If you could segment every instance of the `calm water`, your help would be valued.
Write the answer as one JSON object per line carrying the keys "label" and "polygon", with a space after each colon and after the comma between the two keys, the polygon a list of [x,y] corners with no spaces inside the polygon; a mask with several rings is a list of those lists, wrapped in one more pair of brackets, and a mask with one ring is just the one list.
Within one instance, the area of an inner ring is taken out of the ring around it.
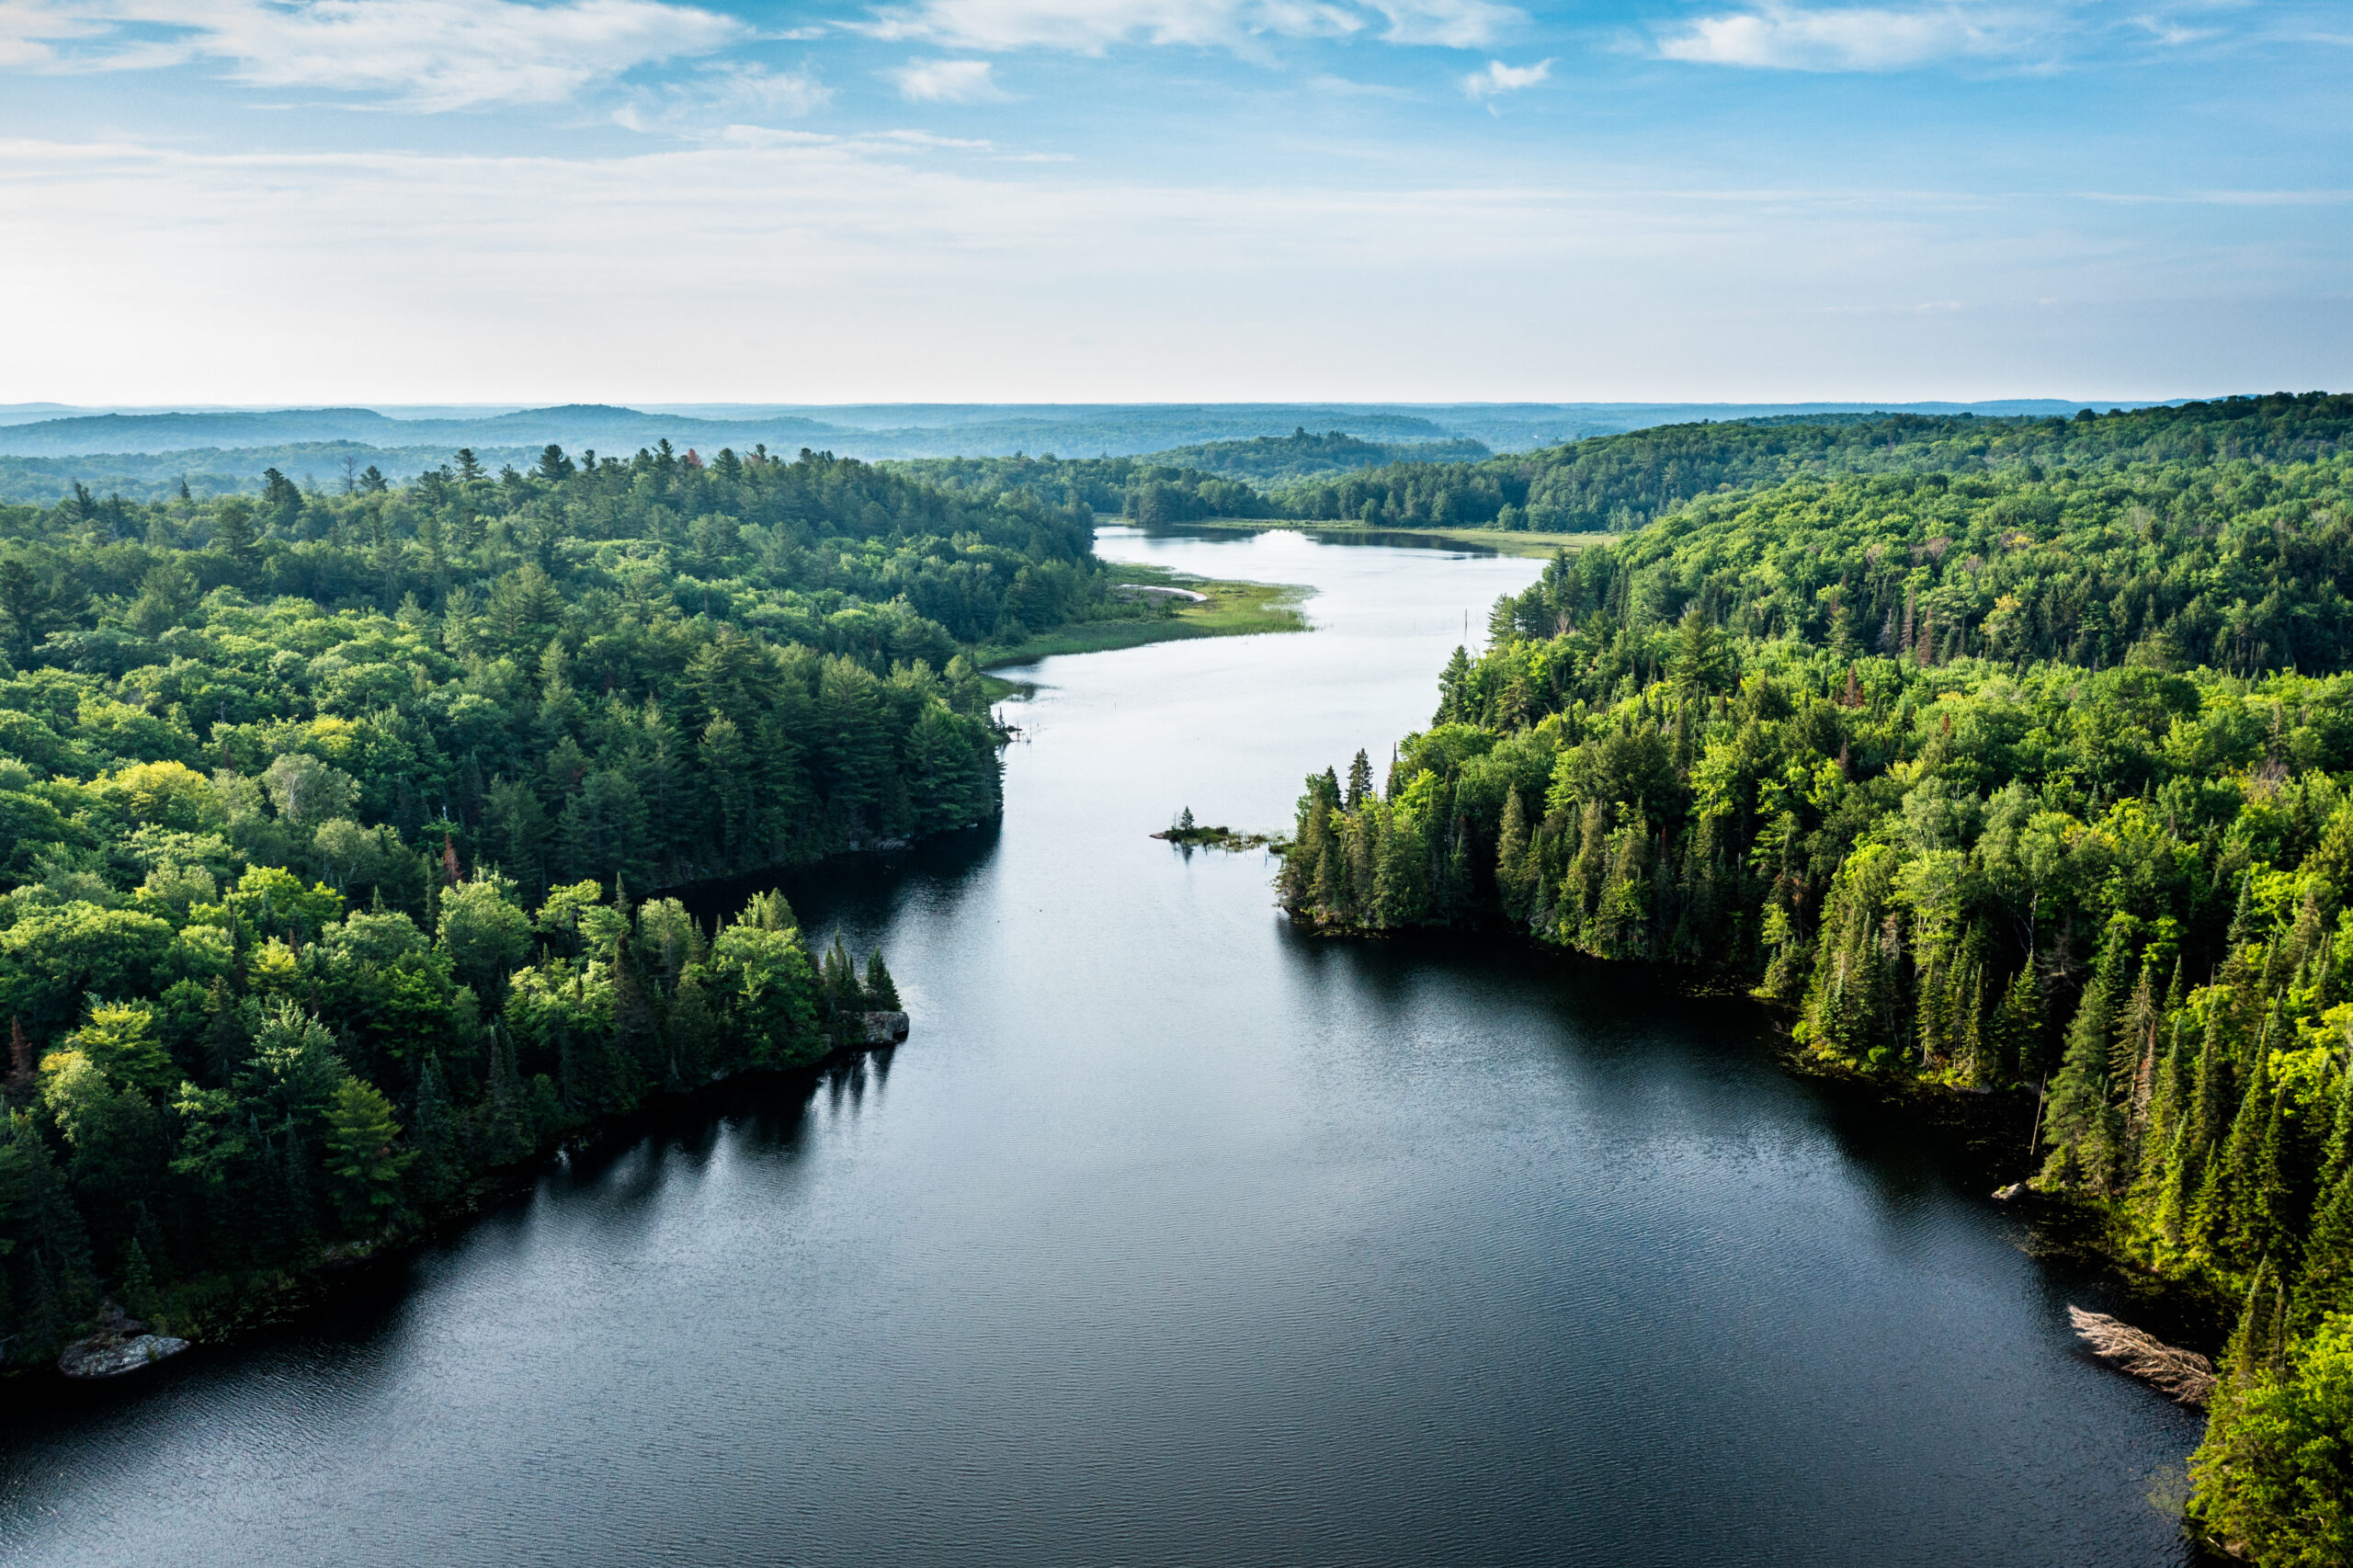
{"label": "calm water", "polygon": [[2181,1562],[2173,1522],[2151,1502],[2197,1438],[2194,1420],[2071,1349],[2063,1306],[2096,1296],[2019,1251],[2014,1227],[1923,1133],[1777,1070],[1741,1007],[1661,1000],[1628,977],[1445,944],[1325,942],[1291,932],[1272,907],[1262,857],[1182,856],[1145,835],[1182,807],[1234,827],[1282,825],[1304,772],[1426,722],[1444,653],[1534,562],[1391,548],[1336,548],[1282,533],[1244,540],[1106,538],[1107,554],[1315,587],[1316,635],[1194,642],[1042,664],[1015,721],[1003,830],[791,888],[808,926],[885,943],[916,1031],[889,1060],[756,1092],[548,1176],[533,1195],[387,1278],[376,1298],[42,1417],[16,1414],[0,1445],[0,1560],[17,1564],[1051,1563],[2150,1564]]}

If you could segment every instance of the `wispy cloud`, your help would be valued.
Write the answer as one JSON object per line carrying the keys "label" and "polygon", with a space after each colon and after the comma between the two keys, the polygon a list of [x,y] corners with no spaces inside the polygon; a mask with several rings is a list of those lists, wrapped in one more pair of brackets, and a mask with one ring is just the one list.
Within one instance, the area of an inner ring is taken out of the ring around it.
{"label": "wispy cloud", "polygon": [[1474,99],[1488,98],[1536,85],[1549,79],[1553,60],[1547,59],[1532,65],[1518,67],[1508,65],[1499,60],[1491,61],[1484,70],[1473,73],[1463,79],[1464,91]]}
{"label": "wispy cloud", "polygon": [[595,84],[652,62],[706,54],[753,36],[746,24],[712,11],[654,0],[567,0],[545,6],[506,0],[36,0],[0,4],[0,63],[55,71],[118,71],[207,62],[222,64],[236,80],[266,87],[330,88],[381,94],[418,110],[444,110],[497,104],[559,102]]}
{"label": "wispy cloud", "polygon": [[701,136],[711,134],[714,127],[735,127],[740,119],[804,118],[829,106],[834,95],[811,68],[788,72],[739,62],[711,62],[676,79],[633,90],[611,118],[628,130]]}
{"label": "wispy cloud", "polygon": [[1310,78],[1306,85],[1313,92],[1338,98],[1359,97],[1410,101],[1419,96],[1408,89],[1393,85],[1361,82],[1332,74],[1320,74]]}
{"label": "wispy cloud", "polygon": [[1373,37],[1395,43],[1481,48],[1526,17],[1517,8],[1490,0],[917,0],[913,4],[877,7],[866,30],[882,38],[916,40],[996,51],[1040,46],[1096,54],[1123,41],[1243,50],[1260,39]]}
{"label": "wispy cloud", "polygon": [[1658,38],[1659,53],[1672,60],[1744,67],[1822,72],[1890,72],[1959,61],[2020,56],[2049,40],[2055,29],[2056,8],[2040,11],[1972,4],[1811,8],[1769,3],[1751,10],[1696,19]]}
{"label": "wispy cloud", "polygon": [[[2073,198],[2035,205],[2028,230],[1987,222],[2019,199],[1929,191],[1579,189],[1484,182],[1455,188],[1149,182],[1002,163],[1001,148],[947,146],[928,131],[843,138],[764,128],[624,156],[494,156],[476,151],[200,153],[122,144],[0,143],[0,297],[44,301],[13,324],[0,394],[92,402],[434,401],[461,382],[480,401],[953,398],[1033,401],[1292,397],[1823,397],[1864,381],[1936,397],[2079,381],[2322,384],[2345,312],[2336,245],[2244,209],[2229,247],[2129,245],[2129,210]],[[2063,296],[2110,312],[2055,335],[2029,301]],[[336,343],[335,356],[253,356],[249,345],[265,338]],[[1850,333],[1823,331],[1830,306],[1877,308]],[[2237,309],[2252,265],[2278,302]],[[1971,313],[1913,309],[1950,299],[1976,301]],[[680,323],[726,324],[681,346]],[[1399,313],[1397,301],[1427,296],[1444,308]]]}
{"label": "wispy cloud", "polygon": [[1006,101],[1008,97],[995,81],[993,62],[985,61],[958,60],[915,60],[904,67],[884,73],[885,77],[895,85],[903,97],[912,102],[970,103]]}

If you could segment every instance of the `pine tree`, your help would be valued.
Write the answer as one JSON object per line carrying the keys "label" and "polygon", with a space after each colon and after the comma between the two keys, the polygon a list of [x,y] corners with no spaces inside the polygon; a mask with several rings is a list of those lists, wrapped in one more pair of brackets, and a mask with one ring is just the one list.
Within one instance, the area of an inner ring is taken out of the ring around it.
{"label": "pine tree", "polygon": [[2138,1167],[2140,1143],[2156,1087],[2157,1043],[2162,1016],[2153,982],[2154,967],[2144,959],[2136,983],[2117,1020],[2109,1062],[2109,1081],[2123,1110],[2121,1158],[2129,1169]]}
{"label": "pine tree", "polygon": [[2223,1358],[2224,1370],[2239,1384],[2275,1380],[2283,1373],[2289,1313],[2284,1285],[2268,1256],[2259,1260],[2251,1279],[2242,1312]]}
{"label": "pine tree", "polygon": [[2267,1056],[2257,1056],[2253,1075],[2233,1121],[2222,1161],[2227,1219],[2222,1243],[2231,1255],[2243,1262],[2261,1256],[2268,1239],[2268,1217],[2264,1161],[2273,1106]]}
{"label": "pine tree", "polygon": [[135,1236],[126,1248],[121,1277],[120,1298],[124,1305],[133,1315],[143,1318],[152,1316],[157,1308],[159,1297],[145,1250]]}
{"label": "pine tree", "polygon": [[2222,1148],[2209,1143],[2196,1165],[2198,1179],[2195,1194],[2190,1202],[2183,1240],[2191,1250],[2210,1257],[2220,1255],[2229,1226],[2229,1190],[2225,1176],[2225,1159]]}
{"label": "pine tree", "polygon": [[1322,920],[1337,919],[1344,900],[1341,883],[1343,862],[1327,834],[1317,858],[1312,889],[1312,898],[1315,915]]}
{"label": "pine tree", "polygon": [[1472,666],[1465,648],[1457,645],[1439,678],[1440,702],[1434,720],[1435,723],[1468,722],[1474,720],[1476,715],[1468,710]]}
{"label": "pine tree", "polygon": [[529,1154],[537,1144],[539,1131],[535,1124],[520,1074],[510,1031],[493,1023],[489,1090],[482,1108],[485,1116],[483,1135],[486,1165],[496,1165],[510,1164]]}
{"label": "pine tree", "polygon": [[1965,1082],[1973,1086],[1989,1086],[1992,1080],[1984,1035],[1984,968],[1981,962],[1971,964],[1959,994],[1955,1042],[1957,1059],[1962,1069]]}
{"label": "pine tree", "polygon": [[420,1071],[412,1116],[411,1141],[415,1155],[408,1175],[419,1207],[430,1208],[447,1198],[463,1173],[456,1139],[456,1125],[437,1056],[428,1053]]}
{"label": "pine tree", "polygon": [[1997,1079],[2026,1078],[2039,1071],[2043,1006],[2031,961],[2014,973],[1998,1006],[1994,1025]]}
{"label": "pine tree", "polygon": [[902,1009],[902,1002],[886,965],[880,946],[870,950],[866,966],[862,989],[868,1008],[874,1010],[898,1011]]}
{"label": "pine tree", "polygon": [[1348,772],[1343,805],[1349,813],[1358,812],[1370,797],[1372,790],[1371,767],[1366,752],[1361,747],[1354,756]]}
{"label": "pine tree", "polygon": [[2052,1082],[2045,1126],[2053,1152],[2042,1179],[2059,1185],[2078,1181],[2095,1192],[2113,1191],[2122,1173],[2123,1119],[2113,1102],[2109,1060],[2130,928],[2120,920],[2111,926],[2071,1026],[2060,1070]]}
{"label": "pine tree", "polygon": [[2314,1322],[2326,1314],[2353,1310],[2353,1165],[2340,1169],[2334,1181],[2325,1187],[2305,1239],[2302,1270],[2298,1281],[2299,1310]]}
{"label": "pine tree", "polygon": [[1502,814],[1496,875],[1498,893],[1504,915],[1516,926],[1524,926],[1529,915],[1535,890],[1536,876],[1522,804],[1518,790],[1506,790]]}
{"label": "pine tree", "polygon": [[1330,834],[1331,804],[1311,778],[1297,839],[1287,857],[1280,880],[1283,905],[1296,915],[1308,910],[1314,897],[1315,885]]}

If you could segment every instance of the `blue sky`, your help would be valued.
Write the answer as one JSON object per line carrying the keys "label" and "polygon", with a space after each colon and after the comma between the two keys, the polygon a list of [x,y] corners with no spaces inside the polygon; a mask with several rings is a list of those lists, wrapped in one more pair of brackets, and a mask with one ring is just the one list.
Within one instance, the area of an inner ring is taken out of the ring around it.
{"label": "blue sky", "polygon": [[894,4],[738,6],[613,0],[0,0],[0,402],[1730,399],[2165,396],[2353,384],[2353,6],[2313,4],[1697,0],[1518,6],[1488,0],[900,0]]}

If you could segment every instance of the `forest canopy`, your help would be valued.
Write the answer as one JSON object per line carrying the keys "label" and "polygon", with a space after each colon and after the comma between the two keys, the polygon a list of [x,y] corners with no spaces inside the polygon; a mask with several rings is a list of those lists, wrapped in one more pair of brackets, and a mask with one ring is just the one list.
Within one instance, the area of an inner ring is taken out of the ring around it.
{"label": "forest canopy", "polygon": [[468,450],[400,484],[371,467],[326,494],[268,472],[261,494],[132,503],[76,488],[54,506],[0,506],[0,1023],[7,1031],[0,1163],[0,1354],[17,1366],[49,1358],[106,1296],[176,1328],[220,1326],[330,1252],[360,1249],[463,1197],[475,1178],[660,1093],[744,1067],[801,1063],[863,1032],[854,1015],[897,1003],[881,958],[813,951],[781,897],[767,893],[713,927],[664,891],[992,820],[1000,812],[999,744],[974,656],[1073,620],[1141,614],[1106,591],[1091,550],[1093,514],[1019,489],[967,494],[832,456],[677,452],[665,444],[620,459],[547,446],[529,468],[491,472]]}

